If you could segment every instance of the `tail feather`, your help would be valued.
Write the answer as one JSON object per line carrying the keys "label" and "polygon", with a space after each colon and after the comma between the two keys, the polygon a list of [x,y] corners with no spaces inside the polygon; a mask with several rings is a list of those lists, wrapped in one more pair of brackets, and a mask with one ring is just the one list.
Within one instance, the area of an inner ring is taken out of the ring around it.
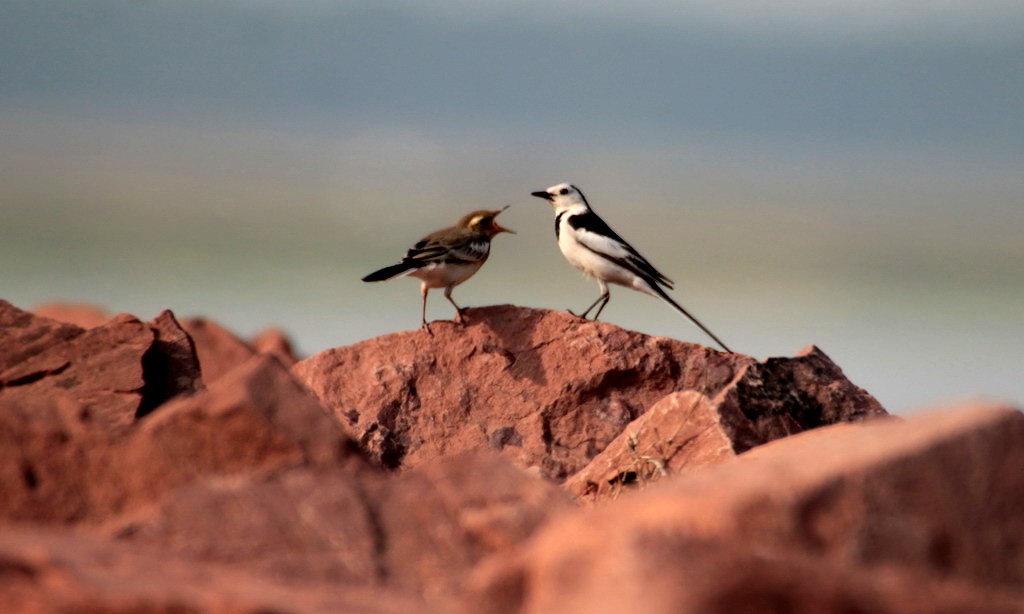
{"label": "tail feather", "polygon": [[659,285],[648,283],[654,291],[653,294],[664,301],[691,321],[727,352],[733,351],[713,333],[706,327],[695,317],[688,312],[668,295]]}
{"label": "tail feather", "polygon": [[362,278],[362,282],[370,282],[385,281],[410,273],[420,267],[416,263],[408,262],[404,262],[382,268]]}

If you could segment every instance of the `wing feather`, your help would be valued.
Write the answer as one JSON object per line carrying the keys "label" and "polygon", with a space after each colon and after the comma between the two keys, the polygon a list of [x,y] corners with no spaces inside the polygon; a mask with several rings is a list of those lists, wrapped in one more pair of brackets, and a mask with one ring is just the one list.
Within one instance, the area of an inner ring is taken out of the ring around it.
{"label": "wing feather", "polygon": [[570,216],[567,220],[568,225],[574,230],[575,237],[581,245],[593,252],[644,278],[666,286],[671,289],[674,282],[659,271],[634,248],[606,224],[596,213],[590,212]]}
{"label": "wing feather", "polygon": [[439,236],[425,238],[409,249],[403,261],[414,261],[420,266],[435,263],[457,263],[470,264],[486,259],[489,252],[489,241],[474,238],[471,242],[462,237]]}

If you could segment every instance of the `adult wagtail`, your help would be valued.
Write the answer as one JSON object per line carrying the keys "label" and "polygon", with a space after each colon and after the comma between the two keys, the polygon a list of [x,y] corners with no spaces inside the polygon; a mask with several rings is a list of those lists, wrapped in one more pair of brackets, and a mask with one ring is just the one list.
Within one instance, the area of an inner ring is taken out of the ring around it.
{"label": "adult wagtail", "polygon": [[571,264],[597,281],[602,294],[579,316],[585,318],[594,307],[598,307],[594,317],[595,322],[610,299],[608,283],[621,285],[656,297],[664,301],[690,320],[728,352],[732,350],[693,316],[666,294],[662,287],[673,289],[673,282],[654,267],[634,248],[614,231],[592,210],[582,192],[573,185],[562,183],[531,195],[550,201],[556,215],[555,232],[560,250]]}
{"label": "adult wagtail", "polygon": [[495,218],[509,206],[499,210],[480,210],[469,213],[451,227],[436,231],[426,236],[409,249],[400,263],[377,270],[363,278],[364,282],[384,281],[403,276],[415,277],[421,280],[422,310],[422,328],[430,332],[425,313],[428,291],[432,288],[445,288],[444,295],[456,310],[456,322],[462,323],[462,310],[451,297],[453,288],[473,276],[488,259],[492,238],[502,232],[515,232],[500,225]]}

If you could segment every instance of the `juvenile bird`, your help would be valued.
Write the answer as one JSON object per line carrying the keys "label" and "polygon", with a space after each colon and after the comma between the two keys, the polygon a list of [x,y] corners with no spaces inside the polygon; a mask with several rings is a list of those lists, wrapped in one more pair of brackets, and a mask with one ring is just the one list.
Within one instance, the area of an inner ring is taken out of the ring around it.
{"label": "juvenile bird", "polygon": [[592,210],[582,192],[573,185],[562,183],[541,191],[532,192],[533,196],[550,201],[556,215],[555,232],[560,250],[571,264],[597,281],[602,294],[579,316],[585,318],[596,305],[595,322],[610,299],[608,283],[621,285],[656,297],[664,301],[690,320],[728,352],[732,350],[693,316],[666,294],[662,286],[672,290],[673,282],[654,267],[634,248],[617,234]]}
{"label": "juvenile bird", "polygon": [[416,243],[399,263],[381,269],[361,278],[365,282],[385,281],[402,276],[416,277],[421,280],[422,309],[422,329],[431,332],[426,319],[427,294],[431,288],[445,288],[444,295],[456,310],[456,322],[462,323],[462,309],[456,304],[451,295],[453,288],[473,276],[488,258],[492,238],[503,232],[516,234],[511,230],[500,225],[495,218],[509,206],[497,210],[478,210],[465,215],[454,226],[433,232]]}

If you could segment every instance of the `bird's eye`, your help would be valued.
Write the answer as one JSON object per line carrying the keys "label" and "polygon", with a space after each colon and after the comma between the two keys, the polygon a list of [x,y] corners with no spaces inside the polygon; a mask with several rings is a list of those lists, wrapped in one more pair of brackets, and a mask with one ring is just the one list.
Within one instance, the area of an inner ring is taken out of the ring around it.
{"label": "bird's eye", "polygon": [[562,188],[559,193],[561,195],[567,195],[569,192],[568,188]]}

